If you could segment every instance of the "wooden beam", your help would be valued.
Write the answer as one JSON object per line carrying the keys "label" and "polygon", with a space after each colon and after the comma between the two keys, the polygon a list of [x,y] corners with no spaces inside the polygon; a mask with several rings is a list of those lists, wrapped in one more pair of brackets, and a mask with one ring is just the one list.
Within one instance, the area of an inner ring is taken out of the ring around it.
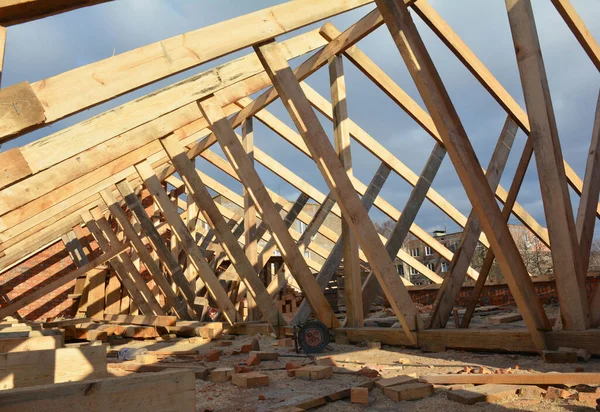
{"label": "wooden beam", "polygon": [[65,275],[59,279],[51,283],[36,290],[30,294],[16,301],[12,301],[10,305],[0,309],[0,319],[13,314],[22,308],[45,296],[60,287],[65,285],[80,276],[84,275],[89,271],[127,250],[128,246],[129,245],[117,244],[111,249],[105,250],[104,254],[103,254],[87,264]]}
{"label": "wooden beam", "polygon": [[210,124],[214,134],[222,149],[244,185],[249,192],[257,209],[263,220],[267,223],[290,270],[305,294],[306,298],[321,322],[331,327],[335,327],[339,324],[332,309],[319,288],[303,257],[299,252],[283,221],[279,215],[260,178],[251,163],[227,118],[225,117],[220,105],[213,97],[199,102],[200,107]]}
{"label": "wooden beam", "polygon": [[387,254],[365,209],[355,192],[352,184],[327,137],[288,63],[281,55],[271,42],[255,49],[291,117],[306,143],[320,171],[342,210],[342,214],[347,217],[352,230],[375,272],[385,294],[408,336],[412,337],[420,322],[416,309],[406,289],[398,277],[395,266]]}
{"label": "wooden beam", "polygon": [[7,39],[7,28],[2,25],[0,25],[0,88],[1,86],[2,82],[3,62],[4,64],[5,51]]}
{"label": "wooden beam", "polygon": [[[325,289],[335,274],[344,256],[343,243],[343,238],[340,236],[333,247],[322,268],[317,275],[316,279],[321,289]],[[368,213],[373,204],[375,199],[380,192],[392,169],[382,162],[372,179],[365,194],[361,200],[362,204]],[[310,307],[303,301],[299,306],[292,323],[297,324],[304,324],[309,318],[311,314]]]}
{"label": "wooden beam", "polygon": [[586,53],[592,61],[596,68],[600,71],[600,47],[589,31],[569,0],[552,0],[553,4],[564,20],[567,25],[573,33]]}
{"label": "wooden beam", "polygon": [[[348,126],[349,121],[348,117],[346,88],[345,83],[342,56],[333,56],[329,61],[330,90],[331,94],[333,114],[334,138],[335,148],[342,165],[350,178],[353,176],[350,137]],[[363,306],[361,290],[361,271],[358,253],[358,244],[347,223],[346,217],[342,216],[342,233],[344,272],[344,292],[347,321],[346,325],[350,327],[359,327],[364,325]]]}
{"label": "wooden beam", "polygon": [[115,405],[119,405],[120,410],[153,410],[163,412],[196,412],[195,385],[195,375],[193,371],[186,370],[178,371],[169,370],[146,374],[133,374],[128,376],[86,380],[87,381],[45,385],[0,392],[0,412],[6,412],[18,410],[22,412],[33,412],[37,411],[54,412],[61,412],[65,410],[85,410],[91,412],[103,412],[115,409]]}
{"label": "wooden beam", "polygon": [[541,192],[552,251],[553,268],[556,278],[563,327],[568,330],[582,330],[590,327],[590,315],[587,297],[580,264],[577,236],[565,171],[563,158],[543,60],[534,20],[533,11],[529,0],[505,0],[518,63],[527,111],[531,121],[531,136],[541,188]]}
{"label": "wooden beam", "polygon": [[587,272],[589,264],[591,247],[594,235],[595,219],[596,210],[600,191],[600,93],[599,95],[595,115],[591,141],[586,166],[582,193],[578,209],[576,221],[577,239],[581,255],[581,274],[585,276]]}
{"label": "wooden beam", "polygon": [[[441,287],[436,296],[428,321],[428,328],[444,328],[447,323],[466,276],[466,272],[471,262],[478,244],[478,239],[482,230],[477,215],[472,209],[465,229],[461,235],[459,244]],[[495,192],[498,186],[511,150],[518,127],[516,123],[508,116],[499,137],[487,169],[486,178],[491,190]]]}
{"label": "wooden beam", "polygon": [[0,164],[2,165],[0,171],[0,188],[4,187],[12,183],[30,175],[32,172],[21,151],[19,148],[12,148],[8,150],[0,153]]}
{"label": "wooden beam", "polygon": [[183,248],[208,289],[229,323],[232,324],[237,321],[237,315],[234,306],[212,270],[208,265],[203,254],[190,234],[185,224],[179,215],[176,208],[170,201],[152,167],[147,161],[143,161],[135,166],[137,171],[165,218],[172,230],[174,235],[179,239]]}
{"label": "wooden beam", "polygon": [[79,8],[86,7],[106,2],[112,0],[53,0],[49,1],[41,0],[5,0],[0,6],[0,24],[6,26],[10,26],[27,22],[74,10]]}
{"label": "wooden beam", "polygon": [[229,257],[232,263],[266,320],[277,330],[278,326],[283,326],[287,324],[279,312],[252,264],[247,257],[237,240],[231,232],[225,220],[218,209],[208,190],[198,175],[193,164],[187,157],[182,146],[173,135],[160,141],[164,148],[185,183],[190,195],[195,201],[202,213],[213,229],[216,237]]}
{"label": "wooden beam", "polygon": [[484,231],[493,248],[517,304],[531,333],[536,346],[541,350],[545,348],[542,331],[551,329],[550,325],[518,250],[506,225],[469,140],[446,90],[405,5],[391,0],[376,0],[378,7],[399,50],[435,123],[460,179],[482,225]]}
{"label": "wooden beam", "polygon": [[[533,152],[532,140],[528,138],[520,159],[503,208],[502,213],[503,219],[507,222],[511,215],[511,211],[515,202],[521,186],[526,174]],[[460,326],[462,328],[468,328],[474,312],[486,282],[489,273],[492,267],[495,257],[493,249],[489,248],[486,253],[482,266],[480,270],[480,275],[477,280],[473,289]]]}
{"label": "wooden beam", "polygon": [[2,390],[75,381],[83,381],[108,377],[106,360],[107,356],[106,346],[90,346],[79,348],[64,348],[6,353],[0,354],[0,386]]}
{"label": "wooden beam", "polygon": [[154,250],[171,275],[174,282],[182,294],[185,298],[187,305],[195,312],[199,319],[202,313],[193,304],[196,295],[195,291],[186,278],[179,264],[165,243],[160,234],[147,214],[146,211],[127,180],[124,180],[117,183],[117,188],[128,207],[133,213],[140,224],[144,232],[148,237]]}
{"label": "wooden beam", "polygon": [[454,384],[473,384],[477,385],[486,384],[532,385],[563,385],[596,384],[600,379],[600,373],[528,373],[526,374],[479,374],[459,375],[455,374],[441,375],[420,375],[419,379],[429,383],[449,385]]}
{"label": "wooden beam", "polygon": [[[116,220],[124,232],[125,237],[129,240],[146,268],[165,297],[166,302],[169,308],[173,309],[180,319],[190,319],[187,310],[186,302],[179,299],[171,287],[169,282],[157,264],[152,257],[123,210],[112,193],[112,191],[105,190],[100,193],[108,208],[111,214]],[[188,308],[192,309],[191,304]]]}
{"label": "wooden beam", "polygon": [[[252,199],[245,188],[243,189],[244,203],[244,232],[245,242],[244,251],[249,261],[260,276],[261,270],[258,266],[258,250],[257,252],[258,241],[256,237],[257,222],[256,215],[256,209],[253,204]],[[242,143],[247,154],[252,163],[254,163],[254,141],[253,118],[251,117],[242,122]],[[247,321],[259,320],[258,314],[256,310],[256,303],[251,295],[247,295],[248,311]]]}
{"label": "wooden beam", "polygon": [[[391,258],[395,257],[404,242],[420,208],[445,156],[446,151],[440,144],[436,143],[424,167],[422,172],[411,193],[408,200],[385,245],[386,250]],[[380,290],[373,271],[367,277],[362,288],[362,292],[364,304],[363,312],[366,317],[375,297],[380,291]]]}
{"label": "wooden beam", "polygon": [[128,315],[110,315],[106,314],[108,315],[104,315],[103,319],[113,324],[137,325],[152,326],[175,326],[177,321],[177,317],[173,316],[154,316],[138,315],[134,316]]}
{"label": "wooden beam", "polygon": [[[130,258],[126,253],[111,260],[110,263],[119,277],[122,284],[136,304],[144,314],[150,315],[154,314],[159,315],[164,315],[163,311]],[[87,228],[93,234],[101,249],[105,251],[111,248],[110,246],[119,242],[110,225],[98,209],[94,209],[93,212],[83,213],[82,218],[85,222]]]}
{"label": "wooden beam", "polygon": [[0,90],[0,120],[0,135],[5,137],[0,139],[0,143],[6,140],[5,136],[12,136],[21,131],[28,131],[45,120],[44,108],[32,88],[28,82],[23,82],[7,87]]}

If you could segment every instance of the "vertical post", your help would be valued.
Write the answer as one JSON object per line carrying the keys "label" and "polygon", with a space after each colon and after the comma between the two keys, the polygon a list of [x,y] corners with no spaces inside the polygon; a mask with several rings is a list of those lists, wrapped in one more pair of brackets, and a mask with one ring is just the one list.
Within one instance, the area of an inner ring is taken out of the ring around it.
{"label": "vertical post", "polygon": [[541,188],[541,192],[552,252],[552,258],[563,325],[566,330],[584,330],[590,326],[590,315],[587,297],[581,272],[579,247],[561,148],[546,74],[530,0],[505,0],[523,89],[525,103],[531,126],[531,136]]}
{"label": "vertical post", "polygon": [[[258,255],[256,233],[257,226],[256,209],[250,195],[244,186],[243,192],[244,202],[244,236],[245,242],[244,249],[246,256],[255,269],[260,277],[260,268],[258,268]],[[254,118],[250,117],[242,122],[242,144],[252,164],[254,164],[254,142],[253,119]],[[259,315],[255,302],[251,294],[247,294],[246,297],[248,305],[248,316],[247,320],[259,320]]]}
{"label": "vertical post", "polygon": [[[348,126],[348,115],[346,90],[343,67],[343,57],[334,55],[329,59],[330,88],[332,100],[334,135],[334,140],[336,152],[349,178],[353,178],[350,137]],[[348,225],[346,217],[342,215],[342,231],[344,274],[344,291],[347,321],[346,327],[360,327],[364,326],[363,306],[361,290],[360,263],[358,255],[358,244]]]}

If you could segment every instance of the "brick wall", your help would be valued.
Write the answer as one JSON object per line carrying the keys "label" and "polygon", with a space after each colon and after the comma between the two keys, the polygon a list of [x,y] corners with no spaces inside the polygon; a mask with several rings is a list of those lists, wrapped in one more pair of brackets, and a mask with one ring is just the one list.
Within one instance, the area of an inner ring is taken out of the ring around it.
{"label": "brick wall", "polygon": [[[62,241],[59,241],[6,272],[0,275],[0,282],[3,292],[7,294],[10,300],[16,300],[21,298],[75,270],[75,266]],[[20,310],[19,314],[29,320],[38,320],[50,317],[63,316],[68,317],[74,315],[74,301],[66,296],[73,291],[75,281],[72,281]],[[4,307],[7,303],[1,302],[0,306]]]}
{"label": "brick wall", "polygon": [[[506,283],[497,285],[486,285],[483,290],[480,301],[480,305],[515,305],[514,299]],[[537,293],[543,304],[558,304],[558,298],[555,281],[551,280],[548,281],[534,283]],[[414,302],[426,305],[433,305],[438,289],[413,290],[409,292]],[[471,286],[464,286],[461,290],[456,306],[462,307],[466,306],[470,299],[473,287]],[[600,277],[588,277],[586,283],[586,288],[589,298],[594,290],[600,282]]]}

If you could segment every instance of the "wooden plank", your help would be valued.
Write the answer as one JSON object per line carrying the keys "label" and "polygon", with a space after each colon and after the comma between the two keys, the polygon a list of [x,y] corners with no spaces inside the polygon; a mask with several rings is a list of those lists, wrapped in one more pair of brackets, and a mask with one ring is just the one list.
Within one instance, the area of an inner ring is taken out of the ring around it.
{"label": "wooden plank", "polygon": [[552,0],[553,4],[577,39],[582,47],[588,55],[597,69],[600,71],[600,47],[589,31],[569,0]]}
{"label": "wooden plank", "polygon": [[521,374],[470,374],[422,375],[418,378],[433,384],[464,384],[468,383],[475,384],[495,384],[518,385],[569,385],[586,384],[595,385],[600,379],[600,374],[596,373],[523,373]]}
{"label": "wooden plank", "polygon": [[103,319],[111,323],[116,324],[130,324],[135,325],[158,326],[174,326],[177,321],[177,316],[153,316],[139,315],[135,316],[127,315],[110,315],[108,314],[103,316]]}
{"label": "wooden plank", "polygon": [[11,304],[1,309],[0,310],[0,319],[13,314],[20,309],[34,302],[60,287],[65,285],[70,282],[85,274],[89,271],[118,255],[124,252],[128,247],[128,245],[119,244],[115,244],[112,248],[106,249],[104,254],[85,265],[65,275],[59,279],[51,283],[36,290],[30,294],[18,300],[11,302]]}
{"label": "wooden plank", "polygon": [[106,346],[90,346],[79,348],[62,348],[46,350],[37,350],[24,352],[0,353],[0,386],[1,390],[49,384],[104,378],[108,377],[106,362]]}
{"label": "wooden plank", "polygon": [[[298,411],[312,409],[323,405],[350,397],[352,388],[348,388],[324,395],[308,400],[297,403],[286,407],[289,408],[297,408]],[[371,389],[375,386],[375,382],[369,381],[364,383],[353,386],[353,388],[362,388]],[[290,409],[290,411],[294,411],[294,409]]]}
{"label": "wooden plank", "polygon": [[[216,277],[212,270],[208,265],[203,254],[190,234],[185,224],[179,215],[177,209],[170,201],[151,166],[147,161],[143,161],[135,166],[138,173],[158,206],[162,212],[167,222],[178,239],[189,258],[215,300],[218,306],[223,312],[230,324],[236,323],[236,314],[234,306]],[[193,299],[188,299],[189,302],[193,302]]]}
{"label": "wooden plank", "polygon": [[[450,264],[449,270],[436,296],[433,307],[428,320],[428,328],[435,328],[445,327],[447,323],[466,276],[466,272],[475,253],[482,230],[475,212],[471,210],[465,229],[461,235],[458,247]],[[517,130],[517,125],[509,116],[506,120],[489,163],[486,173],[486,179],[491,189],[494,193],[498,186],[511,150]]]}
{"label": "wooden plank", "polygon": [[[260,275],[261,270],[258,266],[258,240],[256,237],[257,221],[256,217],[257,213],[251,197],[244,186],[243,190],[244,202],[244,240],[245,238],[244,251],[247,258],[254,268],[255,271]],[[242,143],[247,154],[252,163],[254,162],[254,141],[253,118],[251,117],[242,122]],[[248,311],[247,320],[251,321],[260,319],[257,311],[256,304],[251,294],[247,295]]]}
{"label": "wooden plank", "polygon": [[556,121],[554,115],[545,69],[535,25],[531,3],[527,0],[507,0],[506,5],[518,63],[527,111],[531,122],[531,136],[541,188],[541,192],[552,251],[552,259],[561,310],[561,317],[564,329],[583,330],[590,326],[590,315],[587,297],[580,264],[577,236]]}
{"label": "wooden plank", "polygon": [[[22,154],[19,148],[13,148],[1,153],[0,154],[0,164],[2,165],[0,169],[0,188],[3,188],[12,183],[20,180],[32,174],[32,172]],[[2,52],[0,49],[0,56]],[[0,46],[1,44],[1,38],[0,40]]]}
{"label": "wooden plank", "polygon": [[[526,174],[533,152],[533,146],[530,138],[528,138],[519,162],[502,211],[503,218],[507,222],[510,217],[512,208],[515,202],[522,183]],[[472,291],[471,296],[461,322],[460,328],[468,328],[474,312],[486,282],[489,273],[492,267],[495,257],[493,250],[491,248],[487,250],[480,272],[480,275]]]}
{"label": "wooden plank", "polygon": [[205,217],[212,227],[217,238],[228,255],[232,263],[266,320],[275,328],[287,324],[279,312],[252,264],[238,243],[236,238],[231,232],[225,220],[218,209],[208,190],[196,172],[194,165],[186,156],[183,148],[174,136],[161,140],[162,144],[185,183],[192,197]]}
{"label": "wooden plank", "polygon": [[0,85],[1,87],[2,79],[3,66],[7,37],[7,28],[2,25],[0,25]]}
{"label": "wooden plank", "polygon": [[136,251],[142,262],[165,297],[168,307],[172,308],[180,319],[190,319],[185,302],[181,302],[175,293],[172,289],[170,284],[148,251],[123,210],[110,190],[103,190],[100,194],[107,205],[110,212],[115,218]]}
{"label": "wooden plank", "polygon": [[329,326],[337,326],[338,322],[331,307],[325,298],[302,256],[279,215],[260,178],[251,163],[228,120],[224,115],[220,105],[213,97],[200,102],[200,107],[209,123],[225,154],[241,180],[249,192],[263,220],[267,223],[288,266],[294,277],[298,282],[315,313],[322,322]]}
{"label": "wooden plank", "polygon": [[512,314],[508,314],[493,316],[488,317],[488,322],[495,325],[500,324],[508,323],[522,320],[522,316],[518,313],[510,313]]}
{"label": "wooden plank", "polygon": [[41,350],[62,348],[64,345],[64,338],[62,334],[60,335],[23,337],[5,338],[0,338],[0,353],[17,352],[31,352]]}
{"label": "wooden plank", "polygon": [[[407,235],[426,196],[446,154],[446,150],[441,145],[436,143],[428,159],[418,180],[410,194],[406,204],[387,241],[385,247],[391,258],[395,256],[401,248]],[[366,317],[376,295],[381,291],[373,271],[367,277],[362,288],[363,300],[364,302],[363,313]]]}
{"label": "wooden plank", "polygon": [[[333,114],[334,138],[335,148],[343,167],[350,178],[353,176],[350,137],[348,126],[349,121],[348,116],[346,88],[344,76],[342,56],[333,56],[329,62],[330,91],[331,95]],[[346,325],[350,327],[364,326],[363,304],[361,290],[362,283],[360,263],[358,255],[358,244],[350,229],[345,217],[342,215],[342,233],[344,272],[344,291],[347,321]]]}
{"label": "wooden plank", "polygon": [[106,2],[112,0],[53,0],[49,1],[41,0],[5,0],[0,6],[0,24],[6,26],[10,26],[31,21],[76,9]]}
{"label": "wooden plank", "polygon": [[464,404],[471,405],[481,402],[486,402],[490,403],[505,400],[507,397],[514,396],[520,387],[516,385],[485,384],[481,386],[450,390],[446,392],[446,396],[450,400]]}
{"label": "wooden plank", "polygon": [[[342,238],[340,237],[333,247],[322,268],[317,275],[316,279],[321,289],[324,290],[332,279],[342,260],[343,256]],[[370,210],[383,185],[391,172],[390,168],[386,164],[382,163],[377,170],[370,183],[367,190],[361,200],[364,207],[367,212]],[[305,323],[309,318],[311,313],[310,308],[306,302],[302,301],[297,310],[292,323],[299,324]]]}
{"label": "wooden plank", "polygon": [[389,0],[376,0],[378,7],[399,50],[435,123],[456,170],[487,237],[496,253],[497,259],[510,287],[511,291],[539,350],[546,348],[541,331],[552,329],[529,277],[522,259],[502,216],[473,149],[430,56],[426,49],[410,15],[404,4],[396,4]]}
{"label": "wooden plank", "polygon": [[89,285],[87,297],[86,315],[94,319],[101,319],[104,314],[105,304],[105,287],[107,271],[98,271],[86,277],[86,282],[89,278]]}
{"label": "wooden plank", "polygon": [[[133,263],[129,255],[123,254],[122,256],[116,257],[109,262],[117,273],[122,284],[136,304],[145,314],[149,315],[153,314],[160,315],[164,315],[162,309],[141,277],[141,275]],[[99,210],[95,210],[93,216],[90,211],[82,214],[82,218],[85,222],[88,229],[94,236],[100,247],[105,251],[109,249],[111,245],[120,243],[119,242],[110,225]]]}
{"label": "wooden plank", "polygon": [[594,233],[596,212],[600,190],[600,93],[599,95],[595,115],[591,141],[587,160],[582,192],[580,202],[578,208],[576,221],[577,239],[581,255],[581,263],[582,275],[586,274],[589,266],[590,254]]}
{"label": "wooden plank", "polygon": [[86,410],[92,412],[103,412],[117,409],[122,411],[135,409],[142,410],[153,410],[163,412],[195,412],[195,377],[193,371],[171,371],[173,370],[139,375],[135,374],[123,377],[100,379],[93,379],[88,381],[43,385],[0,392],[0,412],[6,412],[18,410],[24,412],[44,411],[49,412],[61,412],[65,410]]}
{"label": "wooden plank", "polygon": [[44,109],[41,104],[31,86],[28,82],[23,82],[4,88],[0,90],[0,120],[0,143],[7,140],[13,135],[21,131],[31,130],[34,126],[44,122],[45,118]]}
{"label": "wooden plank", "polygon": [[287,62],[271,43],[258,48],[257,53],[287,109],[312,154],[313,159],[318,159],[316,163],[330,189],[334,194],[339,205],[370,264],[375,272],[385,294],[408,336],[412,337],[420,322],[416,309],[406,289],[398,277],[395,266],[386,252],[366,211],[355,192],[351,182],[341,164],[322,127]]}

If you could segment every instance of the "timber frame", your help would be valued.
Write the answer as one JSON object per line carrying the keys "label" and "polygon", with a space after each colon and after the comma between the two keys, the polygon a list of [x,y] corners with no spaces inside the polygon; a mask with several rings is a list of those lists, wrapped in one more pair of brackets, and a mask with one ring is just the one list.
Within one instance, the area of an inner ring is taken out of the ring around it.
{"label": "timber frame", "polygon": [[[97,302],[106,296],[106,313],[129,313],[108,297],[122,286],[131,312],[147,315],[174,315],[183,320],[206,320],[209,302],[229,324],[263,320],[279,335],[290,322],[280,312],[273,297],[293,278],[305,298],[290,323],[303,323],[312,316],[354,340],[377,335],[383,343],[417,346],[434,342],[449,347],[518,351],[539,351],[567,344],[599,355],[600,292],[587,293],[585,283],[596,218],[600,218],[600,96],[583,180],[564,161],[530,0],[505,0],[525,101],[523,109],[426,0],[295,0],[187,33],[31,83],[23,82],[0,89],[0,144],[167,77],[243,49],[249,53],[30,143],[0,153],[0,287],[3,273],[53,243],[63,241],[77,269],[30,294],[0,305],[0,320],[74,280],[76,293],[82,295],[77,312],[102,317]],[[353,64],[433,138],[433,149],[421,173],[416,173],[348,116],[344,70]],[[421,18],[506,112],[504,128],[489,134],[499,136],[487,170],[483,169],[413,19]],[[563,331],[554,331],[506,222],[513,215],[552,253]],[[467,329],[495,258],[527,327],[514,333]],[[397,48],[398,64],[405,63],[425,106],[416,102],[359,48],[360,40],[385,24]],[[255,125],[260,122],[316,164],[330,192],[323,193],[254,144]],[[10,0],[0,8],[0,85],[6,40],[10,26],[107,0],[66,0],[50,5]],[[416,214],[427,200],[465,231],[454,253],[415,223]],[[395,259],[399,259],[439,286],[431,316],[422,319],[407,290],[411,283],[397,273]],[[473,208],[466,217],[431,186],[445,157],[451,161]],[[551,1],[595,67],[600,71],[600,48],[568,0]],[[516,199],[533,154],[539,177],[547,230]],[[424,265],[400,247],[410,233],[452,264],[445,278]],[[375,330],[363,326],[375,295],[382,292],[403,329]],[[344,261],[346,320],[340,322],[323,291]],[[382,163],[368,185],[353,174],[352,145],[360,145]],[[392,172],[414,187],[402,211],[378,194]],[[476,282],[461,328],[449,332],[445,328],[466,277]],[[360,7],[365,16],[342,33],[330,22],[279,41],[277,37]],[[259,164],[301,193],[293,204],[266,187],[255,165]],[[509,190],[499,184],[519,129],[527,139]],[[244,185],[239,194],[206,174],[195,160],[202,159]],[[305,83],[306,78],[327,65],[330,82],[330,101]],[[368,214],[373,206],[397,223],[388,239],[377,232]],[[286,265],[267,284],[259,276],[278,249]],[[266,106],[280,98],[296,130],[272,114]],[[488,249],[480,271],[470,266],[478,242]],[[328,215],[341,221],[341,235],[323,224]],[[213,199],[215,193],[244,211],[239,215]],[[320,206],[313,217],[303,210],[309,200]],[[569,187],[582,199],[574,215]],[[312,241],[317,234],[332,244],[329,250]],[[151,288],[142,277],[140,264],[155,284]],[[163,53],[170,55],[168,67],[159,61]],[[293,228],[294,221],[303,222],[303,234]],[[247,302],[247,317],[239,309],[241,300]],[[297,58],[302,61],[294,70],[287,62]],[[331,128],[335,140],[331,143],[324,128]],[[322,125],[317,112],[333,123]],[[326,263],[306,257],[308,250]],[[219,269],[224,260],[232,263],[225,271]],[[217,143],[225,158],[210,148]]]}

